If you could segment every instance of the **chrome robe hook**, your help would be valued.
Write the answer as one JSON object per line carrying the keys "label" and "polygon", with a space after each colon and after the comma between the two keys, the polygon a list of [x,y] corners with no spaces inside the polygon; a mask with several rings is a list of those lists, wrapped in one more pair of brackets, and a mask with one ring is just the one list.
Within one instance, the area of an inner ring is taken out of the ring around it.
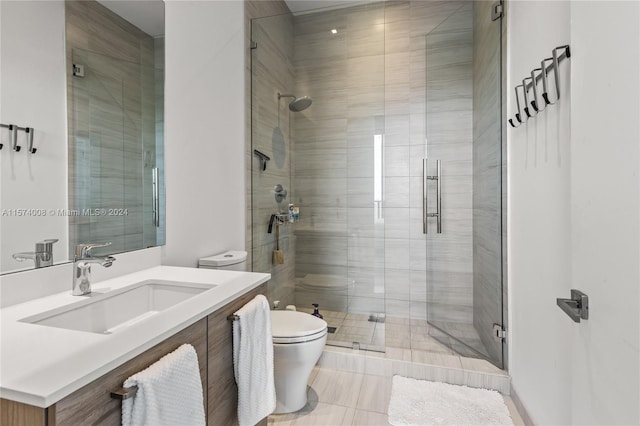
{"label": "chrome robe hook", "polygon": [[534,99],[531,101],[531,105],[534,110],[537,113],[544,110],[546,108],[546,104],[545,103],[545,108],[540,109],[539,107],[540,105],[538,96],[537,85],[537,79],[542,77],[536,76],[536,72],[539,71],[543,71],[543,69],[541,68],[535,68],[535,69],[531,71],[531,75],[533,95]]}
{"label": "chrome robe hook", "polygon": [[524,111],[528,118],[529,118],[533,117],[529,110],[528,89],[527,79],[528,80],[532,80],[531,86],[532,84],[532,87],[535,83],[535,79],[534,81],[532,77],[525,77],[522,81],[524,97]]}
{"label": "chrome robe hook", "polygon": [[509,122],[511,126],[515,128],[520,126],[520,125],[524,123],[522,119],[522,112],[519,97],[518,89],[519,87],[523,87],[523,85],[522,84],[515,87],[516,100],[517,108],[518,112],[515,114],[515,118],[518,122],[520,124],[516,125],[513,120],[514,119],[509,119]]}

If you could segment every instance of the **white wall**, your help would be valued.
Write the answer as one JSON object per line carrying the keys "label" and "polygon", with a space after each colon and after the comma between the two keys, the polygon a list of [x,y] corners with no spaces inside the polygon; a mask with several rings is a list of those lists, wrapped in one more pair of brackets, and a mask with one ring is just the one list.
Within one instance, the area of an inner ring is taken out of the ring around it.
{"label": "white wall", "polygon": [[16,217],[7,211],[1,217],[0,272],[33,267],[33,262],[18,263],[10,257],[13,252],[34,251],[36,241],[53,238],[60,240],[54,246],[54,262],[68,260],[68,218],[49,211],[67,208],[67,152],[66,99],[64,9],[64,1],[1,1],[0,6],[1,21],[0,76],[0,122],[4,124],[15,124],[34,128],[34,143],[38,153],[32,154],[27,151],[25,132],[18,132],[18,140],[22,148],[19,153],[12,150],[7,129],[0,129],[1,140],[5,147],[0,151],[1,174],[0,209],[44,209],[45,217]]}
{"label": "white wall", "polygon": [[582,424],[640,424],[640,274],[637,267],[640,262],[640,160],[640,3],[636,1],[617,2],[605,1],[592,2],[576,1],[571,4],[571,37],[574,50],[572,83],[571,148],[572,269],[573,285],[588,294],[592,304],[589,321],[572,328],[572,423]]}
{"label": "white wall", "polygon": [[[639,332],[639,309],[640,212],[638,195],[640,190],[638,143],[638,92],[638,24],[640,20],[637,2],[553,2],[511,1],[508,10],[508,115],[515,111],[513,87],[559,45],[571,43],[573,58],[560,64],[562,99],[534,120],[508,133],[509,161],[509,226],[510,370],[514,388],[536,424],[638,424]],[[555,304],[556,297],[568,298],[572,287],[589,294],[591,301],[590,320],[574,324]]]}
{"label": "white wall", "polygon": [[244,4],[239,1],[166,1],[166,43],[165,144],[166,214],[167,238],[163,256],[163,264],[182,266],[196,266],[198,258],[229,249],[243,249],[245,242],[244,121]]}
{"label": "white wall", "polygon": [[[568,296],[571,281],[570,268],[570,101],[569,72],[572,66],[568,61],[561,64],[563,99],[526,125],[508,131],[508,204],[508,237],[510,320],[510,371],[516,391],[535,421],[540,424],[570,424],[570,412],[568,408],[572,398],[566,387],[570,382],[570,365],[567,359],[558,355],[570,353],[571,349],[567,336],[572,325],[568,318],[561,318],[554,298]],[[508,102],[507,113],[510,119],[515,113],[514,87],[535,68],[540,66],[540,61],[551,55],[551,48],[570,42],[570,2],[528,2],[510,1],[507,15],[508,29]]]}

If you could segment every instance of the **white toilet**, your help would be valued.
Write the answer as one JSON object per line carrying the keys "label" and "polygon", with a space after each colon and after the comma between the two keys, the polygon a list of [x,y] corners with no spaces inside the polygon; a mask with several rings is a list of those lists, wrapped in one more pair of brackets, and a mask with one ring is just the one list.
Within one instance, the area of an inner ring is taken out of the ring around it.
{"label": "white toilet", "polygon": [[274,353],[276,397],[276,407],[274,414],[295,412],[303,408],[307,402],[307,383],[313,369],[320,357],[325,346],[327,338],[327,324],[324,320],[303,312],[285,310],[271,311],[271,316]]}
{"label": "white toilet", "polygon": [[[274,413],[288,413],[297,411],[303,408],[307,402],[307,383],[313,369],[320,357],[325,346],[327,338],[327,324],[324,320],[303,312],[285,310],[271,311],[271,319],[274,353],[274,375],[276,391],[276,408]],[[235,270],[246,271],[246,265],[247,251],[230,251],[220,254],[200,259],[199,268]]]}
{"label": "white toilet", "polygon": [[240,271],[246,271],[246,267],[247,251],[228,251],[216,255],[199,259],[198,264],[199,268],[212,269],[218,269]]}

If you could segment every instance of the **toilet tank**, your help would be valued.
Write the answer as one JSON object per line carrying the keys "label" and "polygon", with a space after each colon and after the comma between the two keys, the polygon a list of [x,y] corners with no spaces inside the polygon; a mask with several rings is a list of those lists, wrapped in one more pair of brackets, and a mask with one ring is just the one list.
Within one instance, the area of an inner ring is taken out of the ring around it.
{"label": "toilet tank", "polygon": [[199,259],[198,266],[200,268],[229,270],[242,271],[246,271],[246,267],[247,251],[228,251],[219,254]]}

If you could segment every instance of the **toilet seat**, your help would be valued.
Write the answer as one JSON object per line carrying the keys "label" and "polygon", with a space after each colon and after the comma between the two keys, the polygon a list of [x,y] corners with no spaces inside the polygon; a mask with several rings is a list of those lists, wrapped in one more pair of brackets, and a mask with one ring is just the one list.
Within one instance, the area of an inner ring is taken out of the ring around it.
{"label": "toilet seat", "polygon": [[273,343],[285,344],[300,343],[316,340],[325,336],[327,332],[327,323],[323,320],[312,315],[306,313],[295,311],[271,311],[271,319]]}

